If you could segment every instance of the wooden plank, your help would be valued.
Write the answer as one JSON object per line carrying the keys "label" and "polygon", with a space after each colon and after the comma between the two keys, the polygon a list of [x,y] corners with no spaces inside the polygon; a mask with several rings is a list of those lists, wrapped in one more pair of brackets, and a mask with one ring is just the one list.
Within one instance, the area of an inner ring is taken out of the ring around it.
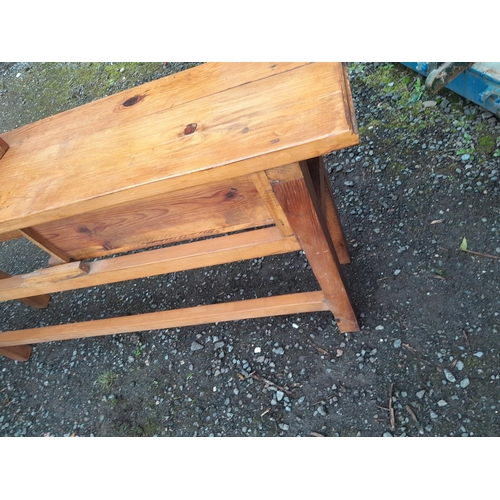
{"label": "wooden plank", "polygon": [[209,63],[143,84],[43,119],[2,134],[17,151],[19,147],[37,150],[66,143],[78,136],[85,136],[106,131],[109,127],[124,126],[141,117],[147,117],[165,109],[171,109],[209,96],[216,95],[236,87],[295,69],[311,63],[297,62],[274,63],[270,62],[261,64],[249,63]]}
{"label": "wooden plank", "polygon": [[77,260],[93,258],[190,239],[194,239],[272,224],[274,220],[270,215],[251,180],[243,177],[220,183],[212,183],[161,195],[107,209],[87,213],[33,227],[33,231],[60,249],[72,259]]}
{"label": "wooden plank", "polygon": [[77,277],[87,275],[90,270],[89,264],[79,261],[77,262],[67,263],[54,266],[49,268],[43,269],[30,273],[24,283],[25,286],[44,287],[52,283],[73,279]]}
{"label": "wooden plank", "polygon": [[302,179],[298,178],[283,181],[277,180],[272,181],[273,189],[297,238],[326,297],[341,332],[352,332],[359,331],[359,326],[347,292],[339,262],[331,239],[329,234],[325,217],[318,205],[306,162],[302,162],[288,168],[295,170],[294,178],[302,174]]}
{"label": "wooden plank", "polygon": [[27,344],[26,345],[22,345],[6,347],[0,347],[0,354],[11,359],[18,361],[26,361],[30,358],[32,350],[31,345]]}
{"label": "wooden plank", "polygon": [[0,346],[19,345],[107,335],[134,332],[173,328],[225,321],[230,321],[328,310],[328,306],[325,301],[323,292],[317,291],[262,298],[219,304],[208,305],[130,316],[46,327],[5,332],[0,333]]}
{"label": "wooden plank", "polygon": [[0,159],[1,159],[9,148],[9,146],[5,140],[3,140],[0,136]]}
{"label": "wooden plank", "polygon": [[[116,111],[107,100],[100,109],[100,115],[114,115],[116,120],[100,131],[76,130],[64,140],[45,142],[31,139],[36,135],[40,137],[57,132],[63,134],[66,127],[72,127],[75,115],[64,114],[29,130],[29,138],[15,131],[4,135],[11,145],[11,151],[2,160],[2,188],[0,192],[0,232],[26,227],[190,186],[234,177],[235,172],[242,175],[317,156],[358,143],[358,138],[345,112],[345,84],[342,74],[342,65],[335,63],[314,63],[293,68],[288,71],[256,80],[251,78],[244,84],[169,108],[171,103],[167,96],[155,94],[155,112],[145,115],[140,114],[128,122],[119,117],[129,110]],[[213,85],[206,80],[193,82],[185,77],[177,77],[184,88],[188,85]],[[187,124],[198,124],[194,133],[185,133]],[[238,65],[230,67],[238,72]]]}
{"label": "wooden plank", "polygon": [[14,230],[4,233],[0,234],[0,243],[2,242],[9,241],[14,239],[18,239],[24,236],[18,231],[20,230]]}
{"label": "wooden plank", "polygon": [[[58,270],[58,266],[27,274],[16,276],[0,281],[0,301],[15,299],[46,292],[50,293],[70,290],[169,273],[261,257],[300,250],[300,247],[295,237],[282,238],[276,226],[262,229],[195,242],[87,263],[89,269],[88,273],[68,279]],[[38,281],[41,274],[44,278],[43,284]],[[79,263],[70,263],[66,267],[75,266]]]}
{"label": "wooden plank", "polygon": [[49,254],[52,258],[53,262],[65,263],[71,261],[71,257],[65,252],[52,243],[51,241],[47,239],[32,228],[25,228],[18,230],[21,234],[37,246]]}
{"label": "wooden plank", "polygon": [[[47,307],[50,300],[50,295],[46,294],[44,289],[42,290],[39,295],[36,294],[32,296],[29,294],[25,295],[23,294],[19,297],[15,297],[21,302],[26,304],[32,307],[39,309]],[[0,270],[0,285],[5,282],[9,282],[10,279],[12,279],[11,275]]]}

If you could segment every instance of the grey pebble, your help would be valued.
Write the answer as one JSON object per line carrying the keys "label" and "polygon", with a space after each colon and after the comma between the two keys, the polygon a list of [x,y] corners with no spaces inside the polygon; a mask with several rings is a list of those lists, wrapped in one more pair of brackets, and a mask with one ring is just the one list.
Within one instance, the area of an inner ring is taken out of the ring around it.
{"label": "grey pebble", "polygon": [[442,407],[447,406],[447,402],[446,401],[441,399],[441,401],[440,399],[437,403],[439,407]]}
{"label": "grey pebble", "polygon": [[317,410],[320,415],[325,416],[327,415],[326,410],[323,405],[320,405]]}
{"label": "grey pebble", "polygon": [[389,432],[385,432],[383,435],[383,437],[395,437]]}
{"label": "grey pebble", "polygon": [[283,424],[279,424],[279,426],[282,430],[287,431],[289,430],[289,425],[287,424],[281,423]]}
{"label": "grey pebble", "polygon": [[425,390],[420,390],[422,391],[418,391],[416,394],[416,396],[420,399],[422,399],[425,393]]}
{"label": "grey pebble", "polygon": [[283,398],[284,397],[284,393],[281,391],[279,389],[276,393],[276,397],[277,401],[281,401]]}
{"label": "grey pebble", "polygon": [[395,274],[396,276],[400,274],[401,272],[401,270],[400,269],[396,269],[394,272],[394,276]]}
{"label": "grey pebble", "polygon": [[384,330],[384,326],[380,325],[379,325],[374,329],[379,331]]}
{"label": "grey pebble", "polygon": [[464,367],[464,363],[462,361],[458,361],[456,364],[456,366],[457,370],[461,371]]}
{"label": "grey pebble", "polygon": [[436,101],[430,100],[422,102],[424,108],[433,107],[437,105]]}
{"label": "grey pebble", "polygon": [[400,348],[402,344],[402,341],[399,339],[393,342],[395,343],[393,344],[395,348]]}
{"label": "grey pebble", "polygon": [[191,351],[197,351],[203,349],[204,347],[203,345],[195,341],[193,341],[191,345]]}
{"label": "grey pebble", "polygon": [[467,378],[465,378],[460,382],[460,386],[463,388],[467,388],[465,387],[469,386],[470,382],[469,378],[465,377]]}
{"label": "grey pebble", "polygon": [[430,414],[430,418],[433,419],[437,419],[438,417],[438,416],[435,412],[431,411]]}
{"label": "grey pebble", "polygon": [[273,349],[273,353],[279,355],[283,355],[284,353],[284,349],[282,347],[278,347]]}
{"label": "grey pebble", "polygon": [[350,187],[354,186],[354,182],[352,181],[346,181],[345,180],[344,185]]}
{"label": "grey pebble", "polygon": [[474,352],[474,356],[475,356],[479,358],[481,358],[483,356],[483,352],[479,351],[475,353]]}
{"label": "grey pebble", "polygon": [[454,376],[449,370],[445,369],[444,370],[444,374],[447,380],[452,383],[456,382],[456,378]]}
{"label": "grey pebble", "polygon": [[463,161],[466,161],[470,159],[470,154],[464,154],[461,156],[461,160]]}

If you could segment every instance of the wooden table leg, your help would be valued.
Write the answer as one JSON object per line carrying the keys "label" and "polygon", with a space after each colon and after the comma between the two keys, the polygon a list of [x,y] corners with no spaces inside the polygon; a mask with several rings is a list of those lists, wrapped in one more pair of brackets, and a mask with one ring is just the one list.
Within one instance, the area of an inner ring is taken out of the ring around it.
{"label": "wooden table leg", "polygon": [[11,359],[18,361],[27,361],[30,357],[32,349],[31,345],[21,345],[19,346],[0,347],[0,354]]}
{"label": "wooden table leg", "polygon": [[340,263],[345,264],[350,263],[350,259],[344,233],[338,213],[324,161],[322,157],[317,157],[307,161],[309,171],[321,209],[326,216],[326,223]]}
{"label": "wooden table leg", "polygon": [[329,231],[325,213],[321,209],[320,201],[316,195],[312,179],[306,162],[302,162],[266,171],[274,192],[293,230],[330,305],[330,309],[334,315],[341,332],[352,332],[360,330],[355,314],[348,295],[335,248]]}

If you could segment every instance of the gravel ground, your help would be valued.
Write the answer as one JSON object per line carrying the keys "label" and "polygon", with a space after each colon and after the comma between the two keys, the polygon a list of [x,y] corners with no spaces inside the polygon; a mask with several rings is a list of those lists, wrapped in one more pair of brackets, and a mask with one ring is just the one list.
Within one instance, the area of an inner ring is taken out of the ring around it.
{"label": "gravel ground", "polygon": [[[353,260],[344,270],[363,330],[357,334],[341,335],[327,312],[35,345],[30,361],[22,363],[0,358],[0,436],[498,436],[500,432],[500,283],[500,185],[500,122],[491,114],[446,90],[434,96],[424,93],[419,76],[396,63],[349,63],[349,71],[362,144],[326,157],[328,168]],[[54,295],[47,310],[32,310],[20,303],[0,303],[1,329],[7,330],[126,315],[217,301],[223,301],[318,289],[304,256],[297,253]],[[0,63],[0,133],[58,112],[188,67],[180,63],[64,63]],[[47,258],[29,242],[18,240],[1,244],[0,269],[15,275],[46,265]],[[464,252],[459,248],[465,236],[469,250],[483,255]]]}

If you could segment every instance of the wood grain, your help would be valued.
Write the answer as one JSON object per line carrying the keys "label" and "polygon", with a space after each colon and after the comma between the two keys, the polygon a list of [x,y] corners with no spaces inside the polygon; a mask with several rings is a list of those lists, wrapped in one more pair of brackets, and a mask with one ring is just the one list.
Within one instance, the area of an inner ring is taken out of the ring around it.
{"label": "wood grain", "polygon": [[59,263],[63,263],[70,262],[71,258],[66,252],[59,248],[51,241],[42,235],[38,233],[35,229],[31,228],[24,228],[19,230],[22,235],[37,246],[46,252],[51,257],[53,262]]}
{"label": "wood grain", "polygon": [[352,332],[359,331],[359,326],[347,292],[339,262],[327,226],[325,216],[321,211],[314,190],[306,162],[290,166],[295,170],[295,178],[302,174],[302,178],[281,181],[275,179],[272,183],[273,189],[322,289],[336,320],[341,332]]}
{"label": "wood grain", "polygon": [[228,321],[329,310],[321,291],[270,297],[218,304],[208,305],[130,316],[46,327],[5,332],[0,333],[0,347],[88,337],[180,327],[224,321]]}
{"label": "wood grain", "polygon": [[212,183],[161,195],[103,210],[96,211],[32,227],[32,231],[59,249],[71,259],[78,260],[98,257],[190,239],[194,239],[251,228],[273,224],[274,220],[269,213],[252,181],[247,178],[229,179],[223,183]]}
{"label": "wood grain", "polygon": [[[12,149],[2,160],[2,185],[0,191],[0,233],[31,226],[187,187],[230,178],[317,156],[355,144],[359,141],[345,111],[345,84],[342,65],[338,63],[320,63],[296,65],[278,74],[270,64],[247,66],[225,65],[225,71],[237,73],[244,67],[244,78],[229,77],[230,83],[220,79],[221,70],[214,64],[209,73],[196,68],[167,78],[170,82],[158,86],[169,87],[179,99],[173,102],[168,92],[157,91],[154,83],[149,84],[149,91],[133,90],[128,93],[147,96],[130,107],[123,104],[127,101],[105,99],[4,134]],[[105,125],[94,128],[80,124],[94,123],[94,116]],[[186,126],[197,123],[195,133],[184,135]],[[139,112],[147,103],[152,103],[147,113]],[[201,97],[182,99],[184,92]],[[193,90],[193,86],[207,87],[211,91]],[[129,112],[135,115],[126,119]]]}
{"label": "wood grain", "polygon": [[282,238],[276,226],[263,229],[236,234],[128,255],[115,257],[86,263],[89,272],[68,278],[68,270],[74,268],[78,271],[80,264],[76,262],[44,269],[36,272],[12,277],[0,281],[0,301],[17,299],[40,293],[51,293],[88,287],[192,269],[295,251],[301,249],[295,237]]}

